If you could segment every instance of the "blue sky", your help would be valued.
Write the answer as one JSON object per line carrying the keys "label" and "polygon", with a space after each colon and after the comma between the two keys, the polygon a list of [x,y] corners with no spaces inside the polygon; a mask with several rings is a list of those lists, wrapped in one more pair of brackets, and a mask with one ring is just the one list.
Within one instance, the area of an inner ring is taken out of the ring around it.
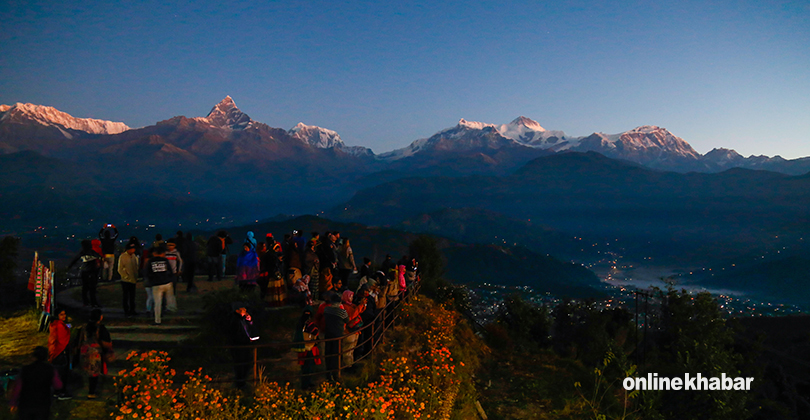
{"label": "blue sky", "polygon": [[403,2],[185,2],[3,2],[0,6],[0,103],[28,102],[52,106],[76,116],[108,119],[139,127],[178,115],[203,116],[227,94],[253,119],[287,130],[300,121],[336,130],[349,145],[366,145],[378,153],[394,149],[453,125],[459,118],[505,124],[521,114],[538,121],[542,126],[576,136],[599,131],[612,134],[648,124],[666,127],[704,154],[715,147],[733,148],[744,155],[810,156],[810,3],[803,1],[604,1],[517,2],[513,1]]}

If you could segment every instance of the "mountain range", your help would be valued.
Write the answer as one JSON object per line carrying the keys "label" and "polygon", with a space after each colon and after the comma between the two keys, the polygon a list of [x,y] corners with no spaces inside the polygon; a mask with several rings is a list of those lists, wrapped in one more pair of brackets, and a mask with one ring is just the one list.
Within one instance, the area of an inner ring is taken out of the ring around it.
{"label": "mountain range", "polygon": [[300,123],[288,130],[274,128],[253,120],[238,108],[229,95],[212,108],[206,117],[175,117],[145,128],[131,129],[123,123],[73,117],[52,107],[21,103],[0,106],[0,153],[32,150],[47,156],[75,158],[79,153],[134,157],[147,162],[200,164],[207,162],[261,167],[265,163],[288,159],[306,161],[318,157],[318,150],[356,158],[347,160],[369,167],[361,174],[387,170],[395,173],[405,168],[435,168],[439,162],[446,166],[447,174],[484,172],[507,173],[534,158],[552,153],[594,151],[611,158],[630,161],[652,168],[681,172],[717,172],[734,167],[768,170],[794,175],[810,172],[810,158],[787,160],[780,157],[755,156],[743,157],[733,150],[717,148],[704,155],[694,150],[686,141],[661,127],[645,125],[617,134],[594,133],[583,137],[572,137],[559,130],[547,130],[534,120],[521,116],[509,123],[498,125],[461,119],[456,126],[441,130],[432,136],[416,140],[404,148],[378,154],[362,146],[347,146],[336,131]]}

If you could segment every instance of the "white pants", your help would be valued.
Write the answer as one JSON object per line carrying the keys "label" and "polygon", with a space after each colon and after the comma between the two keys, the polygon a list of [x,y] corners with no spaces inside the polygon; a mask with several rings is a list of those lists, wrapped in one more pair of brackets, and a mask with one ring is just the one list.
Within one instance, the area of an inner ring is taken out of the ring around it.
{"label": "white pants", "polygon": [[357,342],[359,338],[359,333],[355,333],[346,337],[342,341],[342,351],[344,352],[342,356],[342,368],[346,368],[351,367],[354,363],[354,351]]}
{"label": "white pants", "polygon": [[161,322],[162,305],[164,297],[166,297],[167,305],[167,310],[170,312],[176,312],[177,307],[174,295],[173,285],[171,282],[166,284],[152,287],[152,292],[154,301],[155,323],[160,324]]}
{"label": "white pants", "polygon": [[111,281],[113,277],[115,258],[115,254],[104,254],[104,258],[102,278],[107,281]]}

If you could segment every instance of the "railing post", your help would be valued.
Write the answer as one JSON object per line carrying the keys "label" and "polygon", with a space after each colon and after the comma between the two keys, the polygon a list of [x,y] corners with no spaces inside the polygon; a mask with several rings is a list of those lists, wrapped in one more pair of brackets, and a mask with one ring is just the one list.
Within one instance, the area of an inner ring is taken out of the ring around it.
{"label": "railing post", "polygon": [[337,340],[338,342],[338,371],[337,373],[338,381],[342,381],[341,374],[341,370],[343,353],[342,346],[342,338]]}
{"label": "railing post", "polygon": [[386,305],[383,309],[382,324],[381,328],[382,328],[380,340],[381,343],[384,343],[384,339],[386,331],[387,331],[386,322],[386,317],[388,312],[387,308],[389,303],[388,301]]}
{"label": "railing post", "polygon": [[258,371],[257,370],[257,347],[253,346],[253,377],[254,387],[256,386],[257,382]]}

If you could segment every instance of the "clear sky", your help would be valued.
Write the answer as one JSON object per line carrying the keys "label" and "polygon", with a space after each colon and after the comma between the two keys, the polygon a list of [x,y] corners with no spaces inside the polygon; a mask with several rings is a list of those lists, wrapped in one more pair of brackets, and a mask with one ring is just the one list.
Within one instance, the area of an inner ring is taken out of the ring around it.
{"label": "clear sky", "polygon": [[300,121],[336,130],[347,144],[369,146],[377,153],[399,148],[455,124],[460,118],[501,124],[523,114],[547,128],[578,136],[598,131],[613,134],[642,125],[658,125],[683,138],[702,154],[716,147],[734,148],[743,155],[760,154],[790,157],[810,156],[810,8],[809,1],[461,1],[286,1],[276,2],[200,1],[72,2],[1,0],[0,5],[0,103],[27,102],[52,106],[76,116],[122,121],[136,128],[178,115],[203,116],[227,94],[253,119],[287,130]]}

